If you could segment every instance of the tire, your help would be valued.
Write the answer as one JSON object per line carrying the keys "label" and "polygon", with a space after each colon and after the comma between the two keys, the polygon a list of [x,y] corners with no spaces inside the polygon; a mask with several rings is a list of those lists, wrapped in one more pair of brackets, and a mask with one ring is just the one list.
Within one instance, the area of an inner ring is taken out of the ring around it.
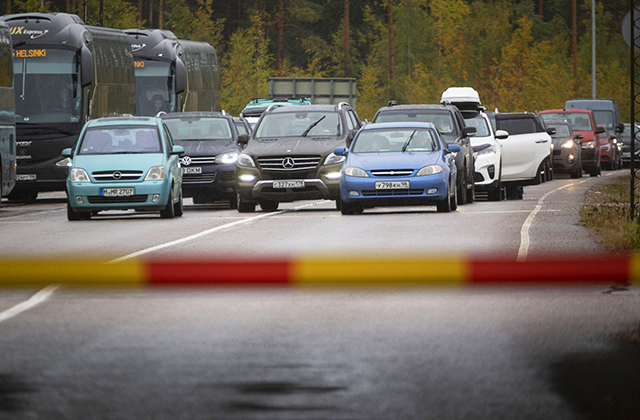
{"label": "tire", "polygon": [[16,191],[14,186],[14,189],[7,197],[9,201],[14,202],[24,202],[30,204],[34,203],[36,200],[39,192],[29,191]]}
{"label": "tire", "polygon": [[229,199],[229,203],[230,209],[237,209],[238,205],[238,201],[237,194],[232,196]]}
{"label": "tire", "polygon": [[503,188],[501,184],[501,181],[499,181],[496,187],[492,190],[488,192],[488,201],[501,201],[503,196]]}
{"label": "tire", "polygon": [[545,175],[546,181],[551,181],[553,178],[551,170],[551,164],[549,160],[547,159],[545,166]]}
{"label": "tire", "polygon": [[176,217],[180,217],[182,216],[184,212],[183,199],[182,191],[180,191],[180,194],[178,202],[174,204],[174,213]]}
{"label": "tire", "polygon": [[92,213],[90,212],[78,212],[74,211],[70,205],[69,201],[67,201],[67,217],[68,221],[90,220]]}
{"label": "tire", "polygon": [[465,205],[467,201],[467,191],[466,187],[467,183],[466,174],[466,170],[465,172],[465,177],[463,181],[459,187],[457,189],[457,201],[458,205]]}
{"label": "tire", "polygon": [[542,183],[542,175],[543,167],[544,163],[541,163],[538,169],[535,177],[533,178],[532,183],[534,185],[538,185]]}
{"label": "tire", "polygon": [[[459,199],[458,188],[454,188],[454,193],[453,197],[448,197],[442,200],[436,204],[437,210],[437,212],[441,213],[445,213],[453,211],[452,210],[452,202],[454,201],[459,202]],[[465,185],[464,183],[463,186]]]}
{"label": "tire", "polygon": [[255,207],[256,203],[244,200],[240,194],[238,192],[236,202],[237,200],[237,208],[238,212],[243,213],[250,213],[255,212]]}
{"label": "tire", "polygon": [[341,199],[337,199],[336,198],[335,203],[336,210],[341,210],[341,203],[342,203]]}
{"label": "tire", "polygon": [[341,200],[340,208],[342,216],[343,215],[351,215],[362,214],[364,210],[364,206],[360,203],[353,203],[345,202]]}
{"label": "tire", "polygon": [[473,183],[471,189],[467,189],[467,203],[473,203],[475,200],[475,183]]}
{"label": "tire", "polygon": [[171,187],[169,197],[166,205],[164,209],[160,211],[160,217],[164,219],[173,219],[175,216],[175,209],[173,201],[173,187]]}
{"label": "tire", "polygon": [[574,179],[580,178],[582,176],[582,172],[581,165],[576,165],[576,166],[575,170],[570,173],[570,177]]}
{"label": "tire", "polygon": [[272,212],[277,211],[279,203],[275,201],[271,201],[270,200],[266,201],[263,201],[259,203],[262,210],[268,212]]}
{"label": "tire", "polygon": [[457,191],[454,187],[454,194],[451,198],[450,196],[450,205],[451,211],[453,211],[457,210],[458,205],[457,204]]}

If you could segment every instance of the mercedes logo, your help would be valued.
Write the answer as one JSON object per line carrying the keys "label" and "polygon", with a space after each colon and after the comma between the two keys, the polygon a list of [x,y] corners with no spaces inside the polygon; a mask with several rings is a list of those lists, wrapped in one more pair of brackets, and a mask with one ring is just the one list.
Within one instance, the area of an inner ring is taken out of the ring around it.
{"label": "mercedes logo", "polygon": [[284,159],[282,164],[283,168],[288,169],[290,169],[294,168],[295,164],[294,158],[288,157]]}
{"label": "mercedes logo", "polygon": [[188,156],[184,156],[186,157],[181,158],[181,164],[185,166],[189,166],[192,162],[191,158]]}
{"label": "mercedes logo", "polygon": [[117,171],[115,171],[112,175],[115,180],[117,180],[121,178],[122,176],[121,172]]}

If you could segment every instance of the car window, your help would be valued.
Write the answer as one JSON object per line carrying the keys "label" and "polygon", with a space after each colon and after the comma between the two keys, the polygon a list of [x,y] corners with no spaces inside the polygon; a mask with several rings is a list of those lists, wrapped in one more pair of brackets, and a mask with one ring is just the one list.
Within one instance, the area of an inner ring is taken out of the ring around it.
{"label": "car window", "polygon": [[452,117],[449,112],[426,112],[422,111],[418,112],[414,110],[408,110],[405,112],[380,113],[374,122],[378,123],[387,122],[429,122],[434,124],[440,133],[445,135],[453,133],[454,129],[454,125]]}
{"label": "car window", "polygon": [[346,115],[347,127],[349,131],[353,130],[355,127],[353,120],[349,112],[348,111]]}
{"label": "car window", "polygon": [[433,130],[425,129],[410,129],[373,130],[361,132],[352,145],[351,150],[354,153],[371,153],[400,152],[404,151],[411,152],[428,152],[440,150],[440,143],[436,134]]}
{"label": "car window", "polygon": [[228,140],[233,139],[230,125],[226,118],[210,117],[212,118],[169,118],[163,120],[171,133],[173,139],[182,141],[195,140],[213,140],[217,139]]}
{"label": "car window", "polygon": [[538,131],[534,120],[530,118],[513,118],[511,119],[496,119],[496,124],[498,129],[507,131],[510,135],[514,135],[534,133]]}
{"label": "car window", "polygon": [[556,129],[556,133],[551,136],[554,138],[569,137],[571,136],[571,132],[569,126],[565,125],[550,125],[550,127],[552,127]]}
{"label": "car window", "polygon": [[573,130],[589,131],[593,129],[590,122],[590,114],[583,112],[568,112],[564,113],[545,113],[541,115],[544,120],[565,120],[569,122]]}
{"label": "car window", "polygon": [[339,136],[342,132],[342,121],[338,112],[324,112],[320,111],[306,112],[299,112],[288,112],[264,115],[259,125],[256,129],[255,138],[292,137],[298,137],[304,135],[309,137],[318,136]]}
{"label": "car window", "polygon": [[239,123],[235,123],[235,125],[239,135],[242,134],[248,134],[245,125],[241,122],[237,122]]}
{"label": "car window", "polygon": [[477,132],[476,137],[483,137],[490,136],[491,133],[489,127],[485,118],[481,115],[477,115],[473,117],[469,117],[465,119],[465,125],[469,127],[475,127]]}
{"label": "car window", "polygon": [[144,127],[124,126],[122,127],[98,127],[87,130],[82,140],[78,154],[85,155],[116,154],[139,153],[156,153],[162,151],[158,131],[156,127]]}
{"label": "car window", "polygon": [[597,110],[593,111],[597,124],[605,126],[609,130],[613,130],[613,112],[608,110]]}
{"label": "car window", "polygon": [[350,118],[353,122],[354,128],[360,128],[361,124],[359,120],[354,111],[350,110],[349,109],[348,114]]}

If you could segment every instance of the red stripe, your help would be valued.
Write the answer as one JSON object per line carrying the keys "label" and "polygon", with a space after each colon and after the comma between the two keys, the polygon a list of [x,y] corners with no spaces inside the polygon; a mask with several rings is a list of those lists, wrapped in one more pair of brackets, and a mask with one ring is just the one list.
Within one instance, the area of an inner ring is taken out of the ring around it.
{"label": "red stripe", "polygon": [[152,261],[146,263],[146,274],[149,284],[174,284],[178,285],[195,284],[285,284],[289,282],[289,263],[285,261],[243,261],[239,260],[223,261]]}
{"label": "red stripe", "polygon": [[624,283],[629,280],[630,270],[630,257],[612,257],[583,259],[579,258],[557,259],[540,259],[521,262],[498,260],[483,260],[471,261],[471,283],[511,282],[517,283],[532,282],[609,282]]}

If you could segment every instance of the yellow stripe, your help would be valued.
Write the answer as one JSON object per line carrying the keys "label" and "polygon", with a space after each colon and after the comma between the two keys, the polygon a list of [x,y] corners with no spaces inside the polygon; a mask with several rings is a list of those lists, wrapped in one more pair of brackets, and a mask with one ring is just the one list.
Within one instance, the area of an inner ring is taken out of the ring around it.
{"label": "yellow stripe", "polygon": [[366,256],[362,257],[346,258],[342,257],[334,258],[302,258],[292,261],[291,283],[306,285],[321,285],[325,284],[340,285],[407,285],[430,284],[459,285],[470,280],[469,264],[460,258],[447,257],[443,258],[397,257],[393,258]]}
{"label": "yellow stripe", "polygon": [[40,260],[15,259],[11,260],[0,260],[0,286],[19,286],[44,285],[54,283],[68,284],[82,286],[138,286],[145,284],[144,265],[136,261],[131,260],[120,263],[108,264],[101,260],[40,259]]}
{"label": "yellow stripe", "polygon": [[640,254],[633,254],[630,258],[629,279],[628,279],[630,283],[640,283]]}

